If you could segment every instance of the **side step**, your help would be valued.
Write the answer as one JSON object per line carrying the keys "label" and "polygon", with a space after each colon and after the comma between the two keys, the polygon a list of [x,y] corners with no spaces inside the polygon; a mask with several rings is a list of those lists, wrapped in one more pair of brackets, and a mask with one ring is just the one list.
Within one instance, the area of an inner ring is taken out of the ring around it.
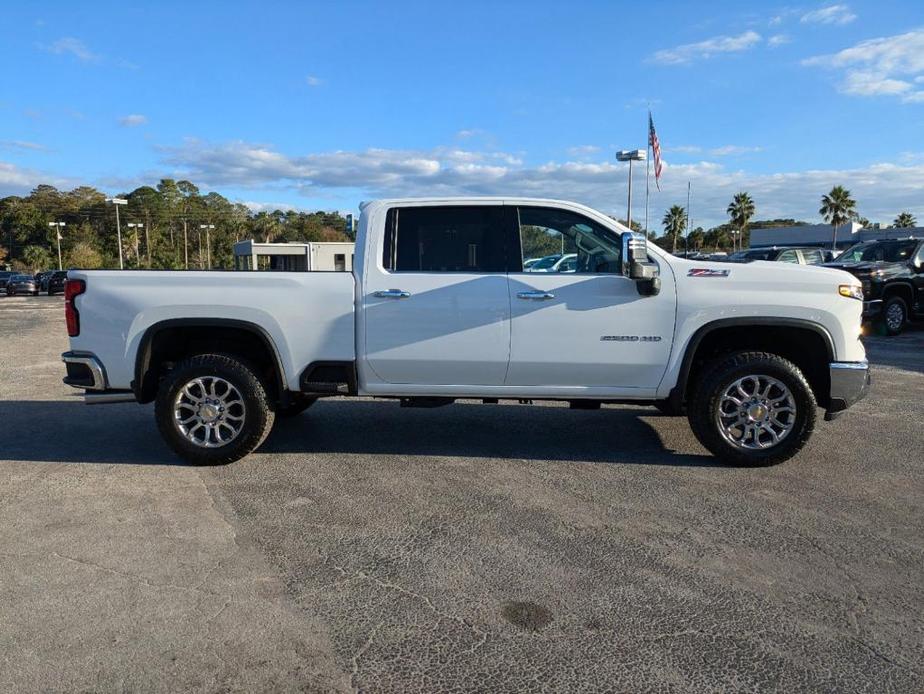
{"label": "side step", "polygon": [[400,407],[425,408],[434,408],[449,405],[455,403],[455,398],[447,397],[402,397],[400,400]]}
{"label": "side step", "polygon": [[317,395],[348,395],[357,393],[355,364],[351,361],[317,361],[310,364],[303,370],[299,380],[299,388],[302,393]]}

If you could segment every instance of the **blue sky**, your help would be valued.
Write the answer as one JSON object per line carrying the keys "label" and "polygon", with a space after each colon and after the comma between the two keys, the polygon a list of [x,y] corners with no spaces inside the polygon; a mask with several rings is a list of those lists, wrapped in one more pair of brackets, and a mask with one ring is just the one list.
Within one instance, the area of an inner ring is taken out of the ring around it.
{"label": "blue sky", "polygon": [[[3,3],[0,62],[5,68],[0,103],[0,195],[24,193],[42,181],[66,188],[85,183],[116,193],[166,177],[183,177],[253,206],[352,210],[360,200],[386,195],[459,194],[537,195],[573,199],[624,215],[626,171],[614,161],[615,148],[645,147],[647,107],[650,103],[664,150],[663,191],[652,195],[652,218],[674,203],[685,203],[687,180],[693,182],[693,224],[717,224],[733,192],[747,189],[757,201],[757,217],[791,216],[817,222],[818,197],[837,183],[849,187],[870,220],[889,222],[900,210],[911,210],[924,222],[924,2],[706,3],[670,2],[392,2],[247,3]],[[635,203],[633,218],[645,214]]]}

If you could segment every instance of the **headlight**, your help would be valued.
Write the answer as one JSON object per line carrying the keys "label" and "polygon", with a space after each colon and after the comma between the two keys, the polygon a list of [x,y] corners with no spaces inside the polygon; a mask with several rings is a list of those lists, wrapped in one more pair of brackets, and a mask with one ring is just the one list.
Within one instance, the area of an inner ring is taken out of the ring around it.
{"label": "headlight", "polygon": [[844,297],[851,298],[863,301],[864,297],[863,288],[858,285],[839,285],[838,290],[839,294]]}

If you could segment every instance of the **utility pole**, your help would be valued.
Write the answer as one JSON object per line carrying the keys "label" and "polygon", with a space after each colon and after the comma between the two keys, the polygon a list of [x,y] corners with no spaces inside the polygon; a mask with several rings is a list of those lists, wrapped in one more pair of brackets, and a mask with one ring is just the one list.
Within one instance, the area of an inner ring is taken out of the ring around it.
{"label": "utility pole", "polygon": [[117,239],[120,270],[124,270],[123,254],[122,245],[119,212],[119,205],[125,205],[129,202],[125,199],[119,198],[108,198],[106,201],[115,205],[117,230]]}
{"label": "utility pole", "polygon": [[63,222],[49,222],[49,227],[56,227],[57,247],[58,258],[59,264],[59,271],[63,269],[62,255],[61,248],[61,240],[62,238],[61,229],[67,225]]}
{"label": "utility pole", "polygon": [[187,223],[188,219],[184,216],[183,221],[184,247],[184,257],[185,269],[188,270],[189,268],[188,253],[188,242]]}
{"label": "utility pole", "polygon": [[132,229],[134,229],[135,239],[135,243],[136,261],[140,267],[140,252],[138,247],[139,245],[139,230],[145,227],[143,223],[128,223],[127,226]]}
{"label": "utility pole", "polygon": [[205,229],[206,233],[206,242],[207,264],[207,269],[211,269],[210,246],[210,237],[209,232],[216,227],[212,224],[200,224],[200,229]]}
{"label": "utility pole", "polygon": [[690,221],[691,215],[690,216],[691,204],[691,183],[692,182],[688,181],[688,193],[687,197],[686,218],[685,250],[686,250],[688,256],[688,237],[691,231]]}

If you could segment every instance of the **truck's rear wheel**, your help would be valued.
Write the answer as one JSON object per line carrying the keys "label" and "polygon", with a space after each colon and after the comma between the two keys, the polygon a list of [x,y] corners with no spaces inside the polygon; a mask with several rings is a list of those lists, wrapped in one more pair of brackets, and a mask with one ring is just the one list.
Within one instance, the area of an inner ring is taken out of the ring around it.
{"label": "truck's rear wheel", "polygon": [[259,446],[270,432],[275,416],[270,408],[265,387],[252,368],[232,357],[218,354],[206,354],[192,357],[179,363],[161,385],[155,403],[155,415],[159,430],[170,447],[187,462],[198,465],[214,465],[230,463],[247,455]]}
{"label": "truck's rear wheel", "polygon": [[735,465],[756,466],[777,464],[794,456],[806,443],[814,428],[817,405],[813,392],[801,371],[792,363],[776,355],[758,352],[742,352],[723,359],[709,368],[695,388],[688,410],[688,417],[694,433],[702,444],[724,462]]}

